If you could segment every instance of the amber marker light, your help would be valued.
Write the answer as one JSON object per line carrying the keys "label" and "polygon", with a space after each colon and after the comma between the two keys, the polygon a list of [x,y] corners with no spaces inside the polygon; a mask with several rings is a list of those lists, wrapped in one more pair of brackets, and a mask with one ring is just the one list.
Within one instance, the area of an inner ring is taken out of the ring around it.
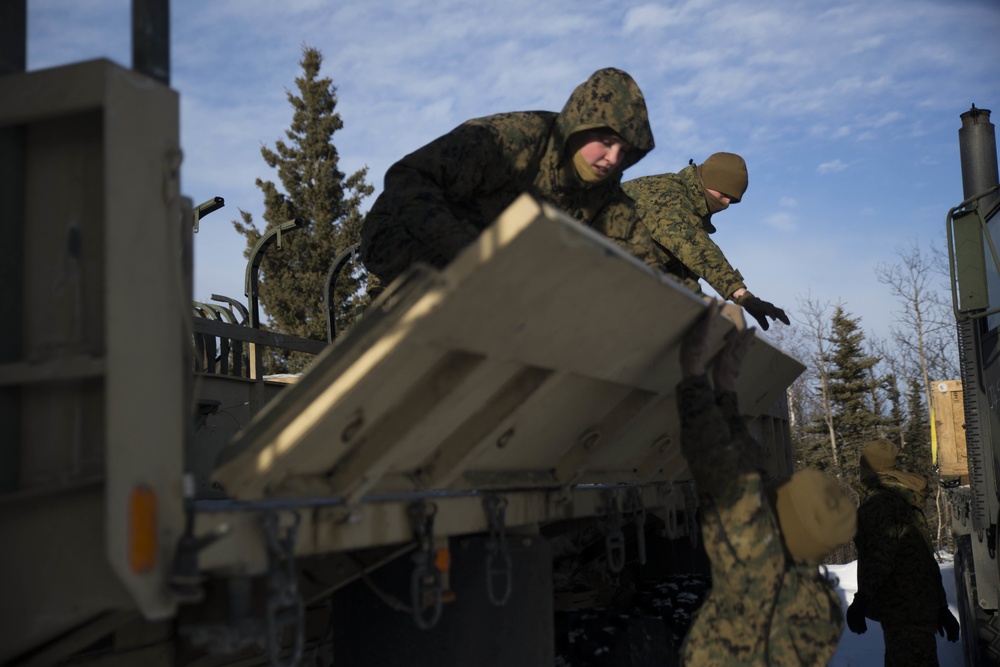
{"label": "amber marker light", "polygon": [[157,548],[157,505],[155,492],[146,485],[137,485],[132,490],[129,500],[129,522],[128,545],[129,564],[133,572],[140,574],[145,574],[151,571],[155,565]]}

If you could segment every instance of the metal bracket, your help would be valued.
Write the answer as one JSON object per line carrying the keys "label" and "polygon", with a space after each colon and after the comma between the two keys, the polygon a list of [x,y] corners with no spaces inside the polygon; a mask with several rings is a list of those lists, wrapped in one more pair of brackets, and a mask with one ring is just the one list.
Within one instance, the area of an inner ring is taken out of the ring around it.
{"label": "metal bracket", "polygon": [[259,273],[264,254],[273,242],[277,241],[277,248],[281,249],[281,233],[303,228],[304,221],[299,218],[295,218],[286,222],[268,229],[259,239],[250,253],[250,258],[247,264],[245,275],[245,295],[248,300],[248,307],[250,318],[249,326],[253,328],[260,328],[259,301]]}
{"label": "metal bracket", "polygon": [[356,261],[358,256],[360,244],[355,244],[344,250],[336,256],[328,271],[325,284],[324,301],[327,312],[327,339],[331,344],[337,335],[336,320],[336,306],[333,302],[335,295],[336,282],[341,272],[348,264]]}
{"label": "metal bracket", "polygon": [[[486,546],[488,553],[485,561],[487,590],[490,601],[496,606],[504,606],[509,599],[512,589],[512,560],[507,545],[505,531],[505,515],[508,504],[507,498],[490,495],[483,499],[483,507],[487,517],[490,536]],[[503,577],[504,583],[503,595],[497,596],[494,586],[494,577]],[[502,560],[499,566],[493,565],[497,556]]]}
{"label": "metal bracket", "polygon": [[204,591],[201,585],[204,578],[199,574],[198,554],[203,549],[231,532],[231,525],[223,523],[210,533],[201,537],[195,537],[193,533],[194,515],[193,509],[186,510],[185,531],[177,544],[172,567],[167,586],[176,595],[181,603],[200,603],[204,597]]}
{"label": "metal bracket", "polygon": [[[433,525],[436,512],[436,504],[417,501],[408,506],[407,511],[413,531],[417,539],[417,551],[411,556],[415,566],[411,576],[411,603],[414,622],[418,628],[425,630],[433,628],[439,622],[442,610],[442,574],[435,566]],[[425,616],[424,611],[430,606],[430,614]]]}
{"label": "metal bracket", "polygon": [[217,196],[198,205],[193,208],[193,233],[199,233],[199,223],[202,218],[215,211],[220,209],[225,205],[224,198]]}

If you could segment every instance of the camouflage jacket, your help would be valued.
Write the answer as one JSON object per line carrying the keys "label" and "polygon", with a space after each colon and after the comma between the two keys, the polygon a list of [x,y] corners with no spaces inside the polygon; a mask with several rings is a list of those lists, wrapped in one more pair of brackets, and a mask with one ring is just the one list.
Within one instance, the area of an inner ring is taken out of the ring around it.
{"label": "camouflage jacket", "polygon": [[714,232],[700,179],[695,166],[690,166],[675,174],[669,173],[638,178],[621,184],[625,193],[635,201],[639,215],[651,233],[653,239],[669,256],[667,271],[678,277],[692,289],[699,292],[698,279],[703,277],[722,298],[728,298],[738,289],[745,286],[741,273],[732,267],[720,248],[708,235]]}
{"label": "camouflage jacket", "polygon": [[939,608],[947,603],[940,572],[926,528],[926,522],[912,492],[891,478],[879,476],[879,481],[869,489],[859,508],[857,533],[854,540],[858,551],[858,591],[868,597],[866,616],[884,624],[919,625],[936,629]]}
{"label": "camouflage jacket", "polygon": [[726,392],[715,396],[705,377],[684,379],[678,387],[682,450],[690,466],[698,492],[701,509],[702,536],[711,565],[712,588],[696,616],[682,647],[683,664],[691,666],[716,665],[728,666],[763,665],[813,666],[826,665],[835,652],[844,625],[839,596],[815,566],[790,560],[785,551],[776,514],[765,497],[761,474],[752,470],[743,451],[753,441],[740,416],[735,395]]}
{"label": "camouflage jacket", "polygon": [[579,178],[565,147],[572,133],[604,127],[613,129],[634,147],[626,154],[623,169],[633,165],[655,147],[642,92],[628,74],[610,67],[596,72],[575,90],[560,113],[539,111],[503,113],[471,120],[398,161],[386,173],[383,190],[363,222],[360,253],[366,268],[387,284],[417,260],[439,269],[449,262],[521,194],[526,192],[550,203],[607,236],[652,266],[662,268],[665,259],[649,238],[648,232],[640,223],[632,201],[620,189],[621,172],[592,185]]}

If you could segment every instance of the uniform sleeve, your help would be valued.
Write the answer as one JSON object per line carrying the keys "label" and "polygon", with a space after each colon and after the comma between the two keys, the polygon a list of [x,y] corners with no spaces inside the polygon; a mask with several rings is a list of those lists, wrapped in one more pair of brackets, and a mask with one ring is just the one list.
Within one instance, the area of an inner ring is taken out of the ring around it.
{"label": "uniform sleeve", "polygon": [[726,420],[716,402],[713,391],[705,375],[682,380],[677,389],[678,405],[681,423],[681,449],[691,469],[699,493],[710,495],[719,507],[729,506],[737,500],[741,492],[739,483],[743,473],[741,466],[741,445],[733,438]]}
{"label": "uniform sleeve", "polygon": [[377,216],[385,224],[400,224],[405,226],[415,243],[423,245],[449,260],[479,235],[480,229],[473,221],[458,218],[453,203],[474,200],[479,194],[492,191],[511,174],[501,146],[487,126],[464,124],[408,155],[393,165],[386,173],[384,192],[376,203],[380,209]]}
{"label": "uniform sleeve", "polygon": [[629,182],[627,193],[639,202],[639,212],[653,239],[691,271],[703,279],[724,298],[728,298],[738,289],[745,286],[742,275],[729,262],[718,245],[714,243],[702,224],[701,217],[691,210],[691,201],[683,194],[683,188],[659,180],[656,185],[644,184],[642,179]]}
{"label": "uniform sleeve", "polygon": [[740,412],[736,393],[727,391],[716,392],[716,402],[734,440],[742,444],[742,452],[745,460],[750,460],[760,447],[747,428],[746,422]]}
{"label": "uniform sleeve", "polygon": [[[690,220],[679,219],[671,223],[658,225],[659,233],[654,232],[654,238],[687,267],[703,279],[724,298],[728,298],[738,289],[746,287],[743,278],[739,271],[733,268],[718,245],[713,241],[698,219]],[[679,218],[692,216],[675,216]]]}

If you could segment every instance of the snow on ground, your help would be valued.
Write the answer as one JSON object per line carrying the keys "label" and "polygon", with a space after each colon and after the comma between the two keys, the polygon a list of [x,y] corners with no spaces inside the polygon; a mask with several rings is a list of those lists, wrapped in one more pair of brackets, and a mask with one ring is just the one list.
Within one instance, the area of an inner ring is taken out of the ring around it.
{"label": "snow on ground", "polygon": [[[830,667],[876,667],[883,664],[883,654],[884,648],[880,623],[868,620],[868,631],[862,635],[856,635],[845,627],[836,653],[829,664]],[[845,611],[853,599],[857,589],[857,561],[842,565],[833,565],[828,567],[829,571],[839,579],[838,591]],[[937,635],[938,656],[941,667],[963,667],[963,660],[961,642],[952,643]],[[940,563],[942,577],[950,608],[955,617],[959,618],[955,589],[953,562],[950,555],[943,555],[946,560]]]}

